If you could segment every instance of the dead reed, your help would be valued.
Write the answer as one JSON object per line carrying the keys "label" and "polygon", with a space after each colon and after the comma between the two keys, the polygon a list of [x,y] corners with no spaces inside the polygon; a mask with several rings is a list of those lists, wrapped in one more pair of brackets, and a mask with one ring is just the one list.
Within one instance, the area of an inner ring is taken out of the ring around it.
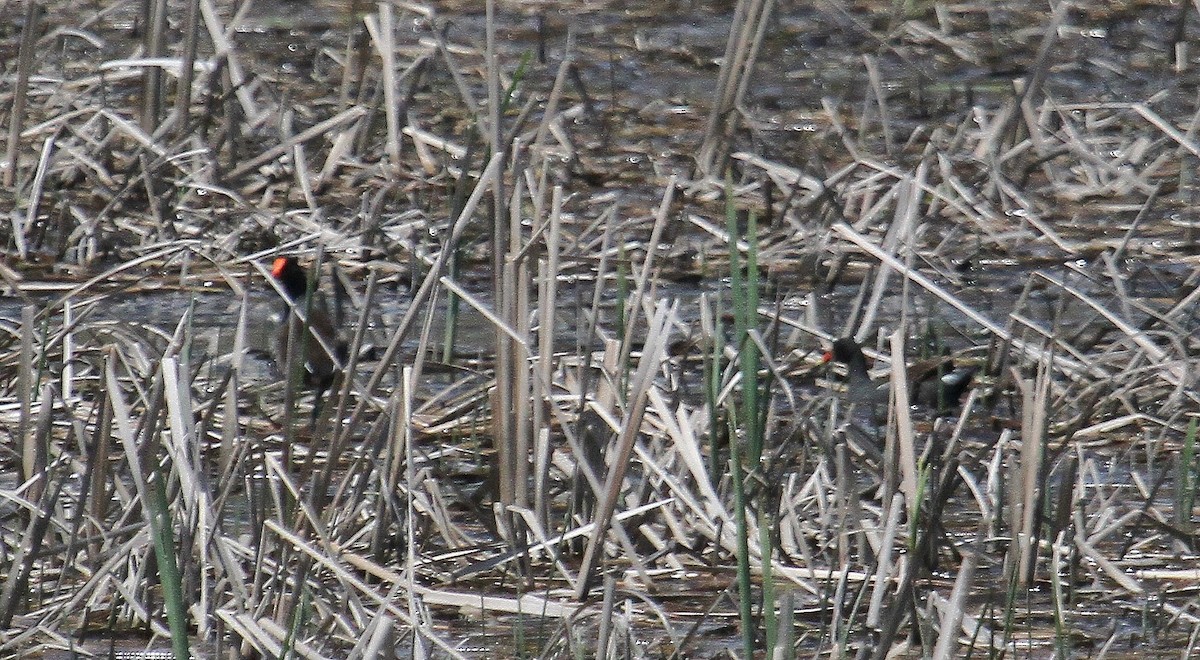
{"label": "dead reed", "polygon": [[[811,17],[787,3],[745,0],[729,16],[713,8],[625,9],[641,26],[526,16],[523,3],[310,5],[295,11],[196,3],[4,5],[2,113],[7,129],[0,320],[0,566],[0,654],[157,649],[184,656],[421,657],[692,657],[723,653],[780,657],[1116,656],[1141,644],[1189,657],[1200,638],[1195,568],[1198,265],[1194,217],[1197,108],[1174,88],[1195,81],[1183,48],[1160,49],[1117,9],[889,5],[867,9],[823,1]],[[313,428],[303,425],[308,396],[271,375],[253,349],[277,297],[263,265],[278,254],[300,254],[336,306],[349,348],[343,374]],[[944,352],[978,367],[977,386],[944,414],[909,406],[908,358]],[[819,360],[832,338],[853,335],[891,380],[890,395],[868,404],[837,394],[838,376]],[[1119,87],[1154,65],[1162,85],[1100,99],[1079,91],[1093,76]],[[1006,82],[968,89],[950,74],[987,64]],[[1098,50],[1102,26],[1120,26],[1129,49]],[[692,45],[672,36],[685,17],[708,25]],[[760,79],[804,89],[780,105]]]}

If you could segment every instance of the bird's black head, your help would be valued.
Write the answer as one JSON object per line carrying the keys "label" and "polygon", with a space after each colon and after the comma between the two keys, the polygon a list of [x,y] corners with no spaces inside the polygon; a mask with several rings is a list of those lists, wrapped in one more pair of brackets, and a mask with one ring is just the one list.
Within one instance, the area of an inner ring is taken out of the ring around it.
{"label": "bird's black head", "polygon": [[853,338],[849,337],[844,337],[838,339],[834,342],[830,351],[825,354],[824,359],[825,362],[832,361],[845,364],[851,364],[861,361],[865,361],[861,348]]}
{"label": "bird's black head", "polygon": [[308,287],[307,273],[294,256],[275,258],[271,273],[280,284],[286,294],[294,300],[304,296]]}

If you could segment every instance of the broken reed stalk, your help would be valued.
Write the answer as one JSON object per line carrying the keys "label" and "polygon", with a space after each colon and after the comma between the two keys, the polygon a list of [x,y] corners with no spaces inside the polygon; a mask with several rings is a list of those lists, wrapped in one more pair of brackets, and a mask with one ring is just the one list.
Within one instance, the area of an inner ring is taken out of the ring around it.
{"label": "broken reed stalk", "polygon": [[398,168],[401,162],[401,108],[397,94],[397,88],[395,52],[395,28],[392,5],[386,3],[378,5],[377,21],[369,20],[366,24],[375,44],[377,52],[381,59],[381,67],[386,133],[385,150],[391,161],[391,167]]}
{"label": "broken reed stalk", "polygon": [[[455,360],[454,353],[460,319],[461,301],[453,292],[449,292],[446,297],[445,304],[445,318],[443,330],[441,360],[445,365],[453,365]],[[451,258],[447,270],[448,277],[457,281],[461,275],[460,265],[461,261],[461,246]]]}
{"label": "broken reed stalk", "polygon": [[1062,576],[1063,566],[1063,553],[1070,548],[1066,544],[1066,536],[1067,532],[1063,529],[1057,536],[1051,545],[1051,562],[1049,570],[1051,585],[1051,600],[1054,624],[1056,656],[1061,657],[1068,657],[1070,653],[1067,626],[1064,620],[1068,606],[1064,599],[1063,580]]}
{"label": "broken reed stalk", "polygon": [[[372,321],[372,312],[375,308],[378,283],[378,273],[373,271],[369,274],[354,333],[347,348],[348,360],[345,366],[336,397],[329,402],[334,403],[334,421],[329,433],[330,441],[326,461],[311,493],[313,509],[323,510],[322,504],[326,502],[335,466],[340,464],[340,459],[345,446],[344,439],[352,436],[358,432],[357,428],[351,427],[346,423],[346,415],[352,391],[356,391],[362,396],[365,392],[356,386],[361,357],[364,351],[367,333]],[[424,356],[423,352],[418,351],[418,355]]]}
{"label": "broken reed stalk", "polygon": [[113,496],[109,491],[108,481],[111,473],[110,465],[114,463],[112,452],[112,409],[104,395],[98,397],[99,412],[90,449],[87,455],[87,465],[85,471],[86,494],[87,500],[77,519],[81,525],[75,532],[82,532],[91,539],[85,548],[90,559],[99,556],[101,549],[101,540],[102,526],[99,521],[106,521]]}
{"label": "broken reed stalk", "polygon": [[757,55],[775,0],[739,0],[732,18],[724,56],[713,95],[703,141],[698,151],[697,164],[699,171],[708,176],[716,176],[724,167],[730,140],[738,125],[741,101],[745,94],[754,68]]}
{"label": "broken reed stalk", "polygon": [[609,657],[615,617],[615,607],[616,579],[611,575],[605,575],[599,620],[599,629],[597,633],[596,651],[595,658]]}
{"label": "broken reed stalk", "polygon": [[41,552],[63,489],[66,484],[66,479],[54,477],[52,489],[46,482],[52,479],[51,470],[45,470],[38,477],[44,480],[40,488],[29,490],[32,502],[27,511],[28,522],[14,553],[3,585],[0,589],[0,628],[9,628],[19,608],[30,594],[28,588],[35,561]]}
{"label": "broken reed stalk", "polygon": [[192,105],[192,86],[194,78],[197,54],[197,45],[200,27],[200,0],[188,0],[186,13],[182,28],[184,39],[180,64],[181,69],[175,90],[175,104],[169,121],[176,129],[176,134],[182,137],[191,129],[190,112]]}
{"label": "broken reed stalk", "polygon": [[535,161],[544,175],[549,168],[549,162],[544,148],[547,134],[551,131],[551,127],[553,123],[560,121],[558,106],[561,101],[564,83],[568,74],[575,62],[575,27],[568,26],[562,59],[559,65],[552,88],[546,102],[543,115],[529,148],[531,155],[539,160]]}
{"label": "broken reed stalk", "polygon": [[1052,361],[1048,358],[1039,362],[1035,380],[1021,379],[1017,381],[1021,389],[1023,401],[1022,409],[1021,448],[1019,463],[1019,487],[1012,489],[1011,510],[1016,567],[1017,583],[1021,586],[1029,585],[1032,580],[1037,554],[1037,543],[1038,535],[1035,525],[1043,491],[1041,486],[1044,445],[1047,440],[1046,429],[1049,417],[1049,399]]}
{"label": "broken reed stalk", "polygon": [[[411,330],[413,322],[422,311],[440,278],[453,250],[458,244],[463,231],[473,215],[484,194],[491,186],[496,185],[503,159],[499,154],[493,154],[466,203],[450,229],[450,233],[419,287],[412,297],[408,308],[392,332],[391,339],[379,359],[379,366],[371,375],[362,391],[368,393],[376,391],[396,358],[401,344]],[[349,429],[356,428],[368,406],[368,397],[360,397],[343,432],[343,437]]]}
{"label": "broken reed stalk", "polygon": [[504,281],[511,306],[508,325],[516,330],[521,340],[519,345],[512,344],[513,406],[513,420],[515,469],[512,474],[519,491],[513,503],[527,509],[535,497],[529,488],[534,435],[537,431],[532,424],[535,418],[532,381],[534,377],[532,355],[534,344],[530,325],[533,318],[531,294],[534,290],[535,263],[522,255],[524,244],[522,216],[522,199],[525,194],[524,177],[517,177],[509,204],[504,207],[507,212],[510,235],[508,246],[513,252],[508,263],[512,276]]}
{"label": "broken reed stalk", "polygon": [[864,106],[862,116],[864,120],[860,122],[859,131],[859,138],[860,142],[867,139],[869,122],[865,121],[868,116],[868,110],[873,102],[878,111],[880,128],[882,132],[885,152],[890,155],[894,153],[895,148],[892,128],[882,81],[877,63],[876,58],[868,54],[863,54],[864,67],[867,73],[870,90],[870,94],[864,96]]}
{"label": "broken reed stalk", "polygon": [[864,624],[871,629],[879,628],[884,598],[892,583],[893,566],[897,567],[897,573],[902,568],[896,556],[895,541],[902,517],[904,501],[903,495],[897,494],[892,497],[886,516],[884,531],[877,554],[877,562],[874,583]]}
{"label": "broken reed stalk", "polygon": [[235,328],[232,355],[233,361],[230,367],[230,382],[225,391],[223,405],[217,466],[220,475],[229,475],[233,469],[235,456],[239,455],[244,446],[239,433],[239,411],[240,375],[243,370],[244,358],[247,347],[247,331],[249,308],[248,292],[242,296]]}
{"label": "broken reed stalk", "polygon": [[[399,406],[398,418],[394,423],[397,428],[397,439],[403,443],[405,498],[404,504],[405,508],[404,522],[406,571],[409,581],[406,591],[409,617],[413,621],[419,621],[423,618],[419,609],[413,586],[416,579],[418,567],[417,514],[415,503],[417,488],[417,454],[412,417],[414,391],[416,387],[415,372],[410,366],[402,369],[397,399]],[[421,635],[415,635],[414,642],[421,640]]]}
{"label": "broken reed stalk", "polygon": [[[29,92],[29,83],[36,55],[36,44],[40,29],[40,23],[44,10],[40,2],[30,0],[26,4],[26,10],[18,54],[17,73],[9,125],[5,159],[7,166],[4,172],[4,188],[13,188],[16,182],[16,176],[19,171],[20,139],[25,118]],[[21,260],[27,259],[23,231],[19,231],[14,235]],[[27,218],[23,225],[26,229],[34,218]]]}
{"label": "broken reed stalk", "polygon": [[[826,520],[822,521],[823,527],[835,534],[836,545],[833,552],[837,565],[850,567],[850,535],[836,533],[836,530],[851,528],[853,520],[858,520],[858,503],[853,491],[853,476],[848,445],[842,441],[833,445],[833,455],[828,458],[833,463],[834,495],[834,502],[829,503],[830,510]],[[833,613],[829,620],[829,638],[839,644],[843,656],[850,636],[850,620],[846,620],[849,609],[845,607],[846,591],[846,572],[842,570],[832,594],[825,593],[821,596],[830,600]]]}
{"label": "broken reed stalk", "polygon": [[653,280],[653,275],[658,251],[657,246],[661,244],[663,234],[668,224],[670,210],[677,186],[677,178],[672,174],[665,187],[654,220],[653,228],[649,239],[645,244],[645,257],[640,269],[633,273],[635,287],[632,295],[621,308],[625,312],[621,320],[621,364],[629,365],[629,357],[632,350],[633,338],[638,327],[638,318],[643,307],[646,303],[644,297]]}
{"label": "broken reed stalk", "polygon": [[[963,561],[958,570],[950,596],[945,603],[941,615],[937,641],[932,654],[933,660],[951,660],[962,656],[958,652],[959,631],[964,618],[967,598],[972,592],[978,555],[973,551],[968,551],[965,555]],[[977,545],[983,543],[986,537],[982,534],[977,534],[975,541]]]}
{"label": "broken reed stalk", "polygon": [[[525,502],[524,481],[518,480],[528,455],[520,450],[529,448],[519,436],[516,422],[519,393],[519,372],[523,371],[512,342],[505,334],[497,332],[495,343],[495,387],[491,394],[491,434],[495,449],[492,470],[497,487],[494,495],[500,503],[509,506]],[[491,221],[491,250],[494,305],[505,325],[511,328],[519,328],[517,295],[519,291],[517,267],[509,258],[519,247],[520,225],[514,226],[507,210],[503,181],[498,179],[492,189],[487,213]],[[508,145],[502,142],[500,64],[496,49],[496,13],[495,0],[485,2],[485,56],[487,98],[487,116],[476,115],[475,121],[486,137],[491,157],[507,159]],[[508,539],[516,547],[524,543],[523,539]]]}
{"label": "broken reed stalk", "polygon": [[[1039,94],[1053,62],[1050,55],[1059,38],[1059,29],[1066,16],[1068,5],[1060,2],[1055,8],[1045,27],[1034,65],[1017,90],[1017,95],[1005,107],[1000,116],[993,121],[988,139],[980,140],[975,150],[975,157],[997,163],[993,173],[997,176],[1004,170],[1000,167],[1009,154],[1002,154],[1001,149],[1004,144],[1015,139],[1013,132],[1021,115],[1028,116],[1032,115],[1032,100]],[[1027,122],[1027,128],[1031,136],[1036,136],[1038,132],[1035,124]]]}
{"label": "broken reed stalk", "polygon": [[[166,45],[167,5],[166,0],[142,0],[142,17],[144,26],[143,41],[145,56],[149,58],[161,58],[165,56]],[[159,127],[163,101],[163,71],[160,66],[151,65],[143,68],[142,91],[142,106],[139,126],[148,134],[154,134]]]}
{"label": "broken reed stalk", "polygon": [[[38,384],[34,368],[35,306],[26,304],[21,311],[20,342],[16,383],[18,403],[17,437],[20,443],[21,469],[21,477],[23,481],[29,481],[35,473],[37,452],[34,435],[29,432],[32,413],[33,393]],[[41,405],[46,406],[50,404],[43,400]]]}
{"label": "broken reed stalk", "polygon": [[624,479],[646,409],[647,398],[655,376],[664,356],[675,314],[675,308],[660,301],[650,322],[636,372],[631,380],[625,413],[621,423],[616,445],[594,520],[595,528],[588,542],[581,565],[575,597],[582,601],[587,595],[593,582],[605,539],[623,488]]}
{"label": "broken reed stalk", "polygon": [[917,517],[920,506],[918,494],[918,480],[920,472],[917,458],[916,441],[910,407],[905,344],[906,332],[902,323],[891,336],[891,416],[895,419],[896,456],[900,479],[899,489],[905,498],[907,514],[912,521]]}
{"label": "broken reed stalk", "polygon": [[555,339],[556,318],[558,314],[558,278],[562,237],[562,220],[563,190],[561,186],[554,186],[549,216],[545,222],[549,225],[544,237],[546,251],[545,260],[539,260],[538,326],[537,337],[538,341],[537,358],[534,366],[538,372],[533,392],[538,401],[533,405],[533,431],[536,435],[536,440],[533,505],[541,527],[549,524],[549,503],[547,495],[550,484],[549,470],[552,448],[550,444],[550,407],[553,394],[553,376],[555,365],[554,343]]}
{"label": "broken reed stalk", "polygon": [[703,371],[705,404],[708,414],[708,426],[707,430],[709,450],[707,460],[709,479],[711,483],[718,483],[724,471],[724,463],[721,459],[722,451],[721,440],[728,437],[728,428],[722,426],[720,399],[721,381],[724,347],[724,334],[721,327],[720,314],[713,312],[711,299],[706,291],[699,297],[700,317],[700,347],[708,349],[703,351]]}
{"label": "broken reed stalk", "polygon": [[[871,655],[874,660],[884,660],[887,656],[906,616],[915,604],[916,594],[914,588],[919,575],[923,573],[919,558],[928,556],[937,539],[938,531],[936,525],[930,524],[923,527],[914,546],[914,550],[908,558],[907,570],[902,572],[903,578],[897,587],[893,600],[888,606],[881,620],[878,640]],[[927,519],[931,521],[941,520],[944,508],[955,491],[955,486],[959,481],[958,471],[960,466],[960,458],[954,455],[945,465],[937,476],[937,481],[932,492]]]}

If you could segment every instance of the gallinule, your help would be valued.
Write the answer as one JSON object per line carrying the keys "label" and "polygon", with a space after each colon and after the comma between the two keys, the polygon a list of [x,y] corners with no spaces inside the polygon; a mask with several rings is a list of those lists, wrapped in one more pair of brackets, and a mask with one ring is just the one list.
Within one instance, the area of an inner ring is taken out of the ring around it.
{"label": "gallinule", "polygon": [[[289,357],[289,338],[302,340],[291,358],[295,365],[303,364],[303,385],[316,391],[311,420],[317,419],[323,396],[333,383],[347,357],[347,345],[338,339],[334,325],[322,300],[317,296],[310,302],[308,298],[311,292],[315,297],[315,285],[310,293],[308,274],[295,257],[276,257],[271,273],[278,282],[285,295],[273,346],[276,364],[281,372],[286,371]],[[306,323],[293,310],[306,315]],[[331,348],[335,355],[329,353]]]}
{"label": "gallinule", "polygon": [[[976,371],[975,367],[955,367],[952,357],[946,356],[913,363],[907,367],[910,401],[939,409],[953,407],[968,388]],[[887,397],[887,386],[876,387],[869,374],[866,359],[859,344],[852,337],[843,337],[834,342],[831,350],[824,355],[824,362],[832,361],[845,364],[848,372],[847,388],[851,401],[864,402]]]}

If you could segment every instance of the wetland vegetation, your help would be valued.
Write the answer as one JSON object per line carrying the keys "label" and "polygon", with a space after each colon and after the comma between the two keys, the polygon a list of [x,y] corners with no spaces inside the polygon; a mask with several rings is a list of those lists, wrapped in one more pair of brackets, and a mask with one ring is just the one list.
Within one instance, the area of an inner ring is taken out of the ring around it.
{"label": "wetland vegetation", "polygon": [[[1198,200],[1199,28],[1193,3],[872,2],[857,0],[434,2],[32,0],[0,3],[1,115],[6,132],[0,186],[0,655],[50,658],[158,652],[170,657],[1038,657],[1193,657],[1200,653],[1196,516]],[[281,299],[269,272],[277,256],[297,256],[326,298],[347,349],[320,412],[310,424],[312,393],[263,355]],[[944,354],[977,370],[960,402],[910,407],[907,362]],[[843,335],[860,341],[890,396],[869,401],[843,395],[845,373],[821,357]]]}

